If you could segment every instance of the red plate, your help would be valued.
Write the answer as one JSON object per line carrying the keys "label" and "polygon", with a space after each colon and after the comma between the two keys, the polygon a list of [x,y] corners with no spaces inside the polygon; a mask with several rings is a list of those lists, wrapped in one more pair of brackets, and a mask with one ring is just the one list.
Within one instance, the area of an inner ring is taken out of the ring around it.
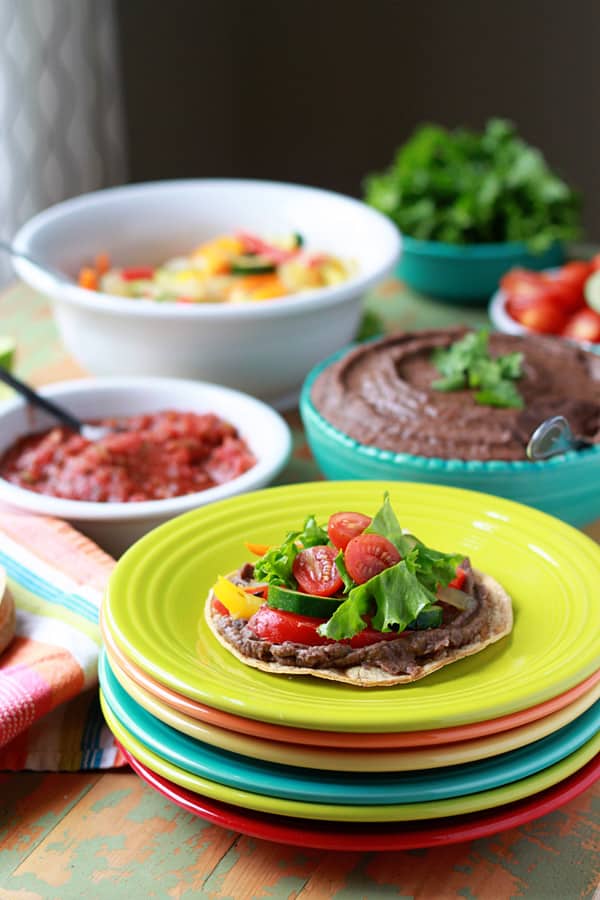
{"label": "red plate", "polygon": [[471,814],[436,820],[436,827],[406,823],[369,823],[367,830],[364,825],[333,822],[318,822],[249,811],[210,799],[184,789],[156,774],[134,758],[126,749],[121,749],[128,762],[142,779],[161,794],[185,810],[210,822],[246,835],[271,841],[316,849],[366,851],[406,850],[446,845],[490,836],[502,831],[519,826],[551,812],[579,795],[600,778],[600,754],[574,774],[557,785],[533,796],[498,808],[491,812]]}

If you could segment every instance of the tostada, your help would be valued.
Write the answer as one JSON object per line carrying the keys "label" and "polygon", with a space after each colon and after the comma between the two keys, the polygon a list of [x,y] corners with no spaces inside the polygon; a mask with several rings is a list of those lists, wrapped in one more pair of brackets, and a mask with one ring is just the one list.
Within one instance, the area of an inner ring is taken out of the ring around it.
{"label": "tostada", "polygon": [[494,578],[473,568],[465,555],[430,549],[414,535],[402,529],[386,493],[382,506],[373,518],[357,512],[338,512],[331,515],[324,529],[309,515],[300,531],[289,533],[279,546],[246,545],[259,558],[226,577],[220,575],[206,600],[205,615],[212,632],[223,646],[245,664],[271,673],[313,676],[368,688],[412,682],[458,660],[476,653],[507,635],[513,627],[511,598]]}

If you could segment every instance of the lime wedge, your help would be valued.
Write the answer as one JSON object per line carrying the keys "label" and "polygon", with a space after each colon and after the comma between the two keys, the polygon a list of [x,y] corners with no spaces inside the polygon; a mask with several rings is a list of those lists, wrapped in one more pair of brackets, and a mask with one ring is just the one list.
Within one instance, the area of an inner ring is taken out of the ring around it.
{"label": "lime wedge", "polygon": [[14,362],[14,358],[16,350],[16,343],[13,337],[0,335],[0,367],[11,370]]}
{"label": "lime wedge", "polygon": [[[16,348],[16,342],[12,337],[0,335],[0,367],[4,368],[10,371],[13,366]],[[11,388],[4,384],[0,383],[0,403],[12,397],[14,392]]]}

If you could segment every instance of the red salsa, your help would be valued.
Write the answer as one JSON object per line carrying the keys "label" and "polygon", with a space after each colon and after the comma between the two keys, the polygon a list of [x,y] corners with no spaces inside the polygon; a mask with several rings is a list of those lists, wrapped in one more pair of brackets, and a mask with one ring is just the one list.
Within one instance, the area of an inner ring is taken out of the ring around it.
{"label": "red salsa", "polygon": [[104,419],[94,423],[114,428],[115,433],[93,443],[63,426],[19,439],[0,459],[0,476],[21,487],[44,494],[73,500],[103,502],[135,502],[169,498],[200,491],[230,481],[255,465],[256,460],[248,446],[233,426],[211,413],[201,414],[170,410],[124,418]]}

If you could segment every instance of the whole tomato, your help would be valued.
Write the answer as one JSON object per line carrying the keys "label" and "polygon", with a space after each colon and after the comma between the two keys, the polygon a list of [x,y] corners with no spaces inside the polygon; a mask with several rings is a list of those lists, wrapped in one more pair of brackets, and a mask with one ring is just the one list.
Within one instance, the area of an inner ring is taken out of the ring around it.
{"label": "whole tomato", "polygon": [[568,312],[572,313],[585,306],[584,285],[592,271],[589,263],[578,261],[574,261],[566,264],[556,273],[548,277],[557,288],[556,301]]}
{"label": "whole tomato", "polygon": [[556,302],[555,294],[551,291],[541,292],[538,297],[532,300],[526,305],[518,306],[510,296],[507,302],[507,311],[512,317],[526,328],[537,333],[548,334],[560,334],[567,324],[569,317],[567,311]]}
{"label": "whole tomato", "polygon": [[600,342],[600,314],[589,308],[584,308],[571,317],[562,332],[562,336],[570,339],[595,343]]}

